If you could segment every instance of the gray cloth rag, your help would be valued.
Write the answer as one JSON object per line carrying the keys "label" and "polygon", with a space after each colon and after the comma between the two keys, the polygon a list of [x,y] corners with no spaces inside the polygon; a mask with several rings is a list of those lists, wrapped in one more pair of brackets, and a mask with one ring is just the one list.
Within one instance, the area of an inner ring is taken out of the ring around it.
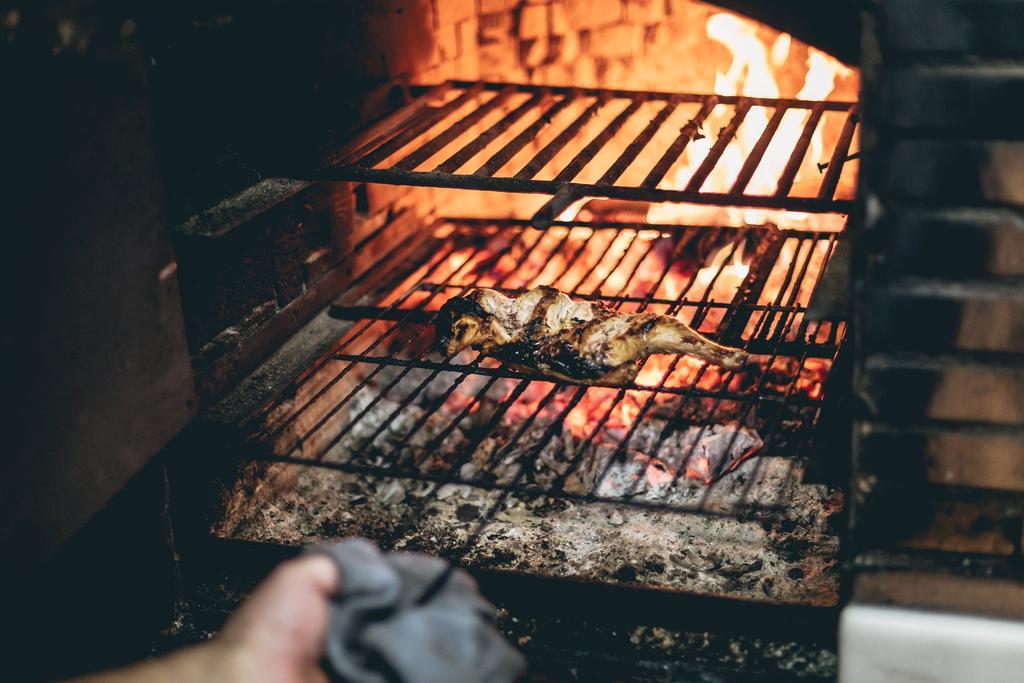
{"label": "gray cloth rag", "polygon": [[372,543],[364,539],[352,539],[313,548],[308,552],[327,553],[338,565],[342,578],[339,594],[333,600],[326,652],[327,667],[336,678],[351,683],[512,683],[524,672],[524,657],[504,640],[494,626],[495,608],[479,595],[475,582],[464,570],[452,569],[442,559],[414,553],[383,553]]}

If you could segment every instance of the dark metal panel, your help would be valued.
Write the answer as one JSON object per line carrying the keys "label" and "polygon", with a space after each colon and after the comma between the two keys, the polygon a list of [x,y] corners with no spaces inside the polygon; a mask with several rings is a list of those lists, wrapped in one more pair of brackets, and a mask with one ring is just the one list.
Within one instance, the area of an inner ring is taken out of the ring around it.
{"label": "dark metal panel", "polygon": [[3,290],[16,303],[8,359],[15,359],[5,391],[18,401],[0,464],[0,542],[7,571],[25,570],[53,551],[109,500],[194,415],[192,374],[183,328],[174,255],[167,236],[163,186],[158,167],[141,51],[135,45],[133,21],[99,12],[85,2],[64,19],[75,40],[53,47],[49,14],[25,15],[10,51],[16,71],[7,102],[20,104],[10,150],[20,168],[13,222],[9,225],[5,274],[14,278]]}

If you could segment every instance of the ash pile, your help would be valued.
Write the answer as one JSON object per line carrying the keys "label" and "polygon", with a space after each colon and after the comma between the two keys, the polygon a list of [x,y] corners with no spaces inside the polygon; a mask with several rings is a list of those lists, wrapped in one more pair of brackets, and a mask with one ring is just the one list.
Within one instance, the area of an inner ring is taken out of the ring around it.
{"label": "ash pile", "polygon": [[[459,557],[464,564],[477,567],[778,602],[831,606],[837,599],[836,555],[839,541],[828,520],[842,509],[842,492],[805,481],[802,461],[772,455],[761,434],[765,421],[740,403],[670,394],[573,387],[469,374],[389,367],[372,378],[312,438],[297,444],[284,434],[277,445],[296,458],[351,465],[349,470],[281,463],[258,473],[262,485],[241,484],[213,529],[219,536],[263,542],[303,544],[351,535],[371,536],[385,546]],[[642,419],[635,418],[648,401]]]}

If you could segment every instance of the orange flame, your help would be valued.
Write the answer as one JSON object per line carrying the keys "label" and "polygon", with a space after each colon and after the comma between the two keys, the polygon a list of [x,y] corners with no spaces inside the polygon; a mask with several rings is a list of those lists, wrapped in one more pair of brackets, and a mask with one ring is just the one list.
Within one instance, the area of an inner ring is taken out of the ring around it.
{"label": "orange flame", "polygon": [[[781,96],[776,75],[798,66],[789,64],[791,36],[779,33],[770,50],[762,40],[755,23],[727,13],[718,13],[708,19],[706,29],[708,37],[724,45],[733,56],[729,68],[716,74],[714,92],[719,95],[776,98]],[[757,209],[705,207],[677,204],[661,204],[650,207],[647,216],[651,223],[707,222],[711,224],[761,224],[770,222],[784,228],[840,230],[843,217]],[[746,192],[756,195],[769,195],[775,192],[783,170],[811,112],[794,110],[786,113],[747,186]],[[771,111],[765,107],[753,105],[703,187],[703,191],[728,192],[768,123]],[[797,99],[824,100],[833,92],[837,77],[849,75],[851,70],[824,53],[809,47],[803,86],[797,95]],[[715,142],[711,135],[693,139],[686,147],[683,160],[661,187],[684,188]],[[810,150],[796,176],[794,193],[798,195],[802,182],[817,180],[820,173],[814,164],[823,154],[826,125],[819,125],[812,136]],[[732,109],[719,104],[711,113],[702,129],[715,132],[726,126]],[[850,187],[841,186],[841,193]]]}

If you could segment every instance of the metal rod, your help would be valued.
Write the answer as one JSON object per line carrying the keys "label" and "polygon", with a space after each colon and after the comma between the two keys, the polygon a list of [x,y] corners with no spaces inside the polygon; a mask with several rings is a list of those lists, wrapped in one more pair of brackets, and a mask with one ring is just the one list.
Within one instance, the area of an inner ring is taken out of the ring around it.
{"label": "metal rod", "polygon": [[454,173],[516,122],[548,98],[549,94],[544,90],[532,96],[503,118],[478,136],[435,168],[434,171],[440,173]]}
{"label": "metal rod", "polygon": [[736,108],[736,112],[728,124],[720,132],[714,144],[706,157],[696,170],[686,186],[686,190],[692,192],[699,192],[705,181],[719,161],[730,143],[735,137],[737,130],[744,120],[750,109],[750,104],[742,101]]}
{"label": "metal rod", "polygon": [[597,182],[600,184],[614,184],[642,151],[668,118],[678,107],[678,101],[668,101],[658,113],[624,150]]}
{"label": "metal rod", "polygon": [[[784,106],[788,108],[807,109],[820,105],[831,111],[846,111],[854,103],[842,101],[826,101],[779,98],[766,98],[709,94],[679,93],[660,91],[643,91],[620,89],[594,88],[579,88],[575,86],[544,86],[518,83],[512,85],[519,90],[525,92],[533,92],[542,87],[547,87],[556,94],[578,93],[588,96],[605,96],[615,98],[639,98],[647,100],[670,100],[677,98],[683,102],[703,102],[712,98],[724,104],[736,104],[742,101],[748,102],[752,105],[765,106]],[[483,87],[488,90],[500,90],[511,84],[503,82],[483,82]],[[476,81],[456,80],[452,84],[459,88],[473,87],[480,84]]]}
{"label": "metal rod", "polygon": [[536,229],[543,230],[550,226],[559,215],[580,198],[568,190],[562,189],[536,211],[530,222],[530,226]]}
{"label": "metal rod", "polygon": [[640,185],[645,188],[654,190],[663,179],[672,166],[676,163],[690,141],[700,137],[700,128],[704,121],[717,104],[717,99],[710,98],[705,100],[695,116],[688,121],[680,130],[678,135],[674,142],[668,147]]}
{"label": "metal rod", "polygon": [[780,198],[788,196],[805,157],[815,130],[816,129],[824,111],[824,103],[817,103],[811,110],[800,136],[797,141],[780,178],[776,191],[775,196]]}
{"label": "metal rod", "polygon": [[818,194],[819,199],[832,199],[836,190],[848,156],[848,152],[852,142],[855,130],[859,121],[859,110],[855,105],[849,111],[838,141],[834,149]]}
{"label": "metal rod", "polygon": [[452,125],[446,130],[428,140],[422,145],[394,164],[392,168],[407,171],[411,171],[430,158],[462,134],[492,111],[505,104],[515,92],[510,88],[506,88],[495,95],[492,99],[473,110]]}
{"label": "metal rod", "polygon": [[549,105],[534,122],[522,131],[497,152],[472,174],[475,178],[488,178],[493,176],[502,168],[527,144],[536,139],[542,130],[551,124],[556,116],[571,104],[575,100],[571,94],[567,95]]}
{"label": "metal rod", "polygon": [[822,200],[815,197],[804,197],[772,195],[746,195],[738,196],[728,192],[715,192],[666,189],[643,186],[638,187],[581,183],[558,183],[553,180],[497,176],[455,175],[430,172],[408,172],[385,168],[369,168],[361,166],[346,166],[327,169],[317,179],[332,181],[360,181],[402,185],[452,188],[473,190],[552,195],[565,188],[581,196],[602,197],[660,203],[693,203],[717,206],[738,206],[781,209],[811,213],[848,213],[853,207],[853,200]]}
{"label": "metal rod", "polygon": [[[577,136],[582,129],[597,113],[607,103],[607,99],[597,99],[558,135],[552,140],[514,176],[515,180],[527,180],[531,179],[546,166],[563,147],[572,139]],[[559,187],[564,187],[565,182],[552,181]]]}
{"label": "metal rod", "polygon": [[[550,228],[587,228],[617,230],[655,230],[661,232],[711,231],[716,232],[742,231],[751,232],[768,231],[772,232],[780,230],[777,226],[770,224],[744,225],[712,225],[661,223],[649,223],[641,220],[629,222],[599,220],[595,221],[577,219],[570,221],[552,221]],[[531,227],[529,219],[504,218],[500,219],[469,217],[446,217],[438,220],[443,223],[450,223],[465,227],[490,228],[502,228],[514,226]],[[847,239],[847,232],[828,233],[818,230],[800,230],[787,228],[784,233],[788,236],[803,238],[814,238],[834,233],[839,241]]]}
{"label": "metal rod", "polygon": [[358,166],[372,167],[383,161],[420,135],[424,133],[450,114],[459,109],[469,101],[480,94],[482,87],[482,83],[477,86],[470,88],[449,102],[429,112],[429,115],[404,130],[355,162]]}
{"label": "metal rod", "polygon": [[743,194],[747,187],[780,125],[787,110],[781,107],[777,107],[755,145],[748,155],[730,191],[736,194]]}

